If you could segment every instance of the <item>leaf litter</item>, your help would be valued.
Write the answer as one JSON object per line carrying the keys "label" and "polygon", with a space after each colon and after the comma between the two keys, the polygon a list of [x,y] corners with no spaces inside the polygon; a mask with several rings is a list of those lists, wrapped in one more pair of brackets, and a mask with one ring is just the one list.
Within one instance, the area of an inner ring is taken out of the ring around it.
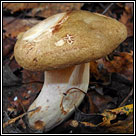
{"label": "leaf litter", "polygon": [[[14,58],[10,59],[13,53],[13,48],[18,34],[27,30],[37,23],[41,20],[56,13],[62,12],[73,9],[79,9],[102,13],[107,12],[104,14],[115,18],[126,25],[128,29],[128,38],[112,53],[105,58],[96,61],[90,62],[91,66],[90,71],[90,83],[89,88],[84,100],[78,109],[76,107],[75,113],[68,120],[64,122],[59,126],[47,133],[133,133],[133,89],[133,41],[133,3],[115,3],[111,5],[111,3],[62,3],[64,4],[56,3],[36,3],[32,4],[16,3],[4,3],[3,7],[4,7],[3,32],[3,42],[4,40],[3,49],[4,53],[3,54],[3,97],[4,123],[6,123],[4,130],[5,133],[34,133],[34,131],[29,128],[25,117],[27,109],[36,97],[40,91],[43,83],[43,73],[37,72],[32,72],[25,70],[19,66],[16,62]],[[44,132],[35,132],[38,133],[45,133]],[[54,11],[54,6],[56,7]]]}

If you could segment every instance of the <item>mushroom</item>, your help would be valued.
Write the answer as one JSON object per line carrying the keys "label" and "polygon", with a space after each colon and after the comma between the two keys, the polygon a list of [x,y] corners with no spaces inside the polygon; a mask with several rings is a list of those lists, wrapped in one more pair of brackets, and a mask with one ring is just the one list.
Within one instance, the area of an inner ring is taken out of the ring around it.
{"label": "mushroom", "polygon": [[58,125],[70,116],[74,111],[75,107],[78,107],[82,101],[88,88],[89,82],[89,63],[91,60],[95,60],[105,56],[113,51],[127,36],[127,31],[125,26],[116,20],[97,13],[93,13],[86,11],[79,10],[77,11],[73,11],[62,13],[57,14],[50,17],[42,21],[27,31],[19,35],[14,50],[14,54],[15,58],[19,65],[26,69],[33,71],[44,71],[44,82],[43,87],[39,95],[35,100],[29,107],[28,111],[37,108],[34,112],[29,112],[28,116],[28,121],[31,128],[38,130],[45,130],[46,132]]}

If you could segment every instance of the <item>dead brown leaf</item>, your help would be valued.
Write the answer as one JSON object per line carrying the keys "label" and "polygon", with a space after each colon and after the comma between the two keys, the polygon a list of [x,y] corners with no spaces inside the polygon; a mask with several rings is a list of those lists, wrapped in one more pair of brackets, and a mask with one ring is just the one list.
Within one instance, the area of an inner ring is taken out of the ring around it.
{"label": "dead brown leaf", "polygon": [[96,61],[92,61],[90,62],[90,83],[94,83],[93,82],[91,79],[94,78],[96,79],[94,80],[100,80],[104,83],[110,82],[109,81],[109,72],[105,69],[103,67],[99,69],[99,67],[102,67],[99,65],[103,64],[103,60],[101,59],[100,59]]}
{"label": "dead brown leaf", "polygon": [[[92,91],[87,94],[92,98],[92,102],[95,106],[95,109],[94,110],[95,112],[97,108],[98,110],[96,111],[102,112],[107,108],[108,103],[114,101],[112,100],[114,99],[109,96],[103,96],[99,94],[95,91],[94,92]],[[91,109],[92,107],[91,106],[93,105],[90,104]],[[93,113],[93,112],[89,112],[92,113]]]}
{"label": "dead brown leaf", "polygon": [[22,10],[33,8],[37,7],[39,4],[40,3],[3,3],[3,8],[5,8],[11,10],[12,13]]}
{"label": "dead brown leaf", "polygon": [[[83,125],[82,128],[86,127],[90,127],[90,132],[96,131],[96,133],[98,132],[99,134],[100,129],[104,129],[102,130],[106,133],[133,133],[133,104],[130,104],[128,105],[111,110],[106,110],[102,113],[92,114],[86,114],[81,112],[80,111],[76,120],[71,121],[70,125],[73,127],[77,127],[81,124]],[[97,123],[96,121],[98,118],[98,117],[102,118],[103,119],[99,119]],[[94,130],[91,128],[95,128]],[[72,123],[73,122],[75,123]],[[77,125],[74,125],[75,124]]]}
{"label": "dead brown leaf", "polygon": [[133,5],[134,7],[133,3],[126,3],[125,6],[125,11],[130,14],[133,14]]}
{"label": "dead brown leaf", "polygon": [[105,68],[109,71],[107,72],[115,72],[125,75],[129,80],[133,81],[133,51],[130,52],[132,53],[122,52],[118,55],[120,56],[114,56],[114,59],[111,61],[106,61],[104,58],[103,60]]}
{"label": "dead brown leaf", "polygon": [[43,75],[45,73],[41,72],[34,72],[23,69],[22,72],[22,82],[24,83],[35,82],[39,82],[43,83],[44,82]]}
{"label": "dead brown leaf", "polygon": [[72,10],[78,10],[82,7],[80,6],[83,6],[83,3],[4,3],[3,6],[5,8],[11,10],[12,13],[19,11],[27,9],[32,9],[32,11],[28,13],[28,15],[33,16],[39,16],[47,18],[48,17],[54,14],[67,11]]}
{"label": "dead brown leaf", "polygon": [[3,29],[7,32],[4,33],[4,37],[9,37],[9,36],[13,38],[15,37],[16,38],[20,32],[24,32],[29,29],[40,21],[36,20],[37,19],[22,19],[11,17],[4,17],[3,20],[3,27],[4,25]]}
{"label": "dead brown leaf", "polygon": [[7,57],[13,50],[15,42],[15,39],[11,38],[8,38],[8,37],[4,39],[3,42],[3,57]]}
{"label": "dead brown leaf", "polygon": [[89,75],[93,76],[98,80],[100,76],[100,72],[98,70],[98,63],[95,61],[91,61],[90,64],[90,72],[91,74]]}
{"label": "dead brown leaf", "polygon": [[[106,110],[104,113],[101,114],[105,116],[104,121],[101,125],[100,123],[100,126],[106,125],[107,126],[107,130],[105,131],[116,133],[133,133],[134,129],[133,131],[133,104],[129,104],[131,105],[128,105],[114,109],[107,112]],[[128,115],[124,118],[126,119],[115,119],[120,117],[118,116],[119,114],[121,115],[125,115],[123,114]]]}
{"label": "dead brown leaf", "polygon": [[109,134],[109,132],[112,133],[121,133],[128,134],[128,133],[132,134],[134,132],[133,125],[133,113],[131,113],[128,118],[124,121],[117,121],[119,122],[112,124],[110,127],[106,128],[108,129],[104,131],[107,131]]}
{"label": "dead brown leaf", "polygon": [[42,84],[38,83],[28,83],[30,84],[25,84],[20,87],[16,90],[14,90],[14,94],[13,92],[12,97],[8,97],[9,104],[8,109],[14,109],[14,111],[16,111],[18,113],[25,110],[26,111],[32,102],[33,102],[37,95],[40,91],[42,87]]}
{"label": "dead brown leaf", "polygon": [[83,3],[41,3],[41,4],[32,10],[33,11],[29,13],[29,15],[34,16],[39,16],[47,18],[48,17],[55,14],[68,11],[73,10],[78,10],[82,7],[80,6],[83,6]]}
{"label": "dead brown leaf", "polygon": [[128,4],[126,4],[125,9],[125,11],[124,11],[122,16],[121,17],[119,21],[126,25],[128,33],[128,37],[134,36],[133,35],[133,21],[132,23],[133,18],[133,14],[132,10],[134,9],[132,7],[133,3],[131,6]]}

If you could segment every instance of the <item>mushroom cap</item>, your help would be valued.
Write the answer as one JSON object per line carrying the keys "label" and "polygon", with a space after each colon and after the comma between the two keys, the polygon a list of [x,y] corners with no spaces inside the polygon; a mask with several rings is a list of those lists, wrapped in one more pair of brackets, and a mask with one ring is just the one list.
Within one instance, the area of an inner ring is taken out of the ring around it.
{"label": "mushroom cap", "polygon": [[92,13],[87,11],[79,10],[78,11],[74,11],[56,14],[42,21],[41,22],[22,34],[22,32],[19,36],[14,49],[14,54],[15,58],[19,65],[20,65],[26,69],[33,71],[41,71],[50,70],[68,67],[72,65],[75,65],[88,62],[92,60],[98,59],[112,52],[122,41],[126,39],[127,35],[127,29],[123,24],[116,20],[97,13]]}

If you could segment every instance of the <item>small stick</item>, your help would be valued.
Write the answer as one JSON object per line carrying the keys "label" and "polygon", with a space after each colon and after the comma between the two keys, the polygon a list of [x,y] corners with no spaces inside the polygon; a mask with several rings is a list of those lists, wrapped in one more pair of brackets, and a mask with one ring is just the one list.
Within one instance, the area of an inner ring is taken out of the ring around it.
{"label": "small stick", "polygon": [[38,107],[34,109],[24,113],[14,118],[7,121],[8,122],[3,123],[3,128],[4,128],[9,125],[13,123],[17,120],[21,118],[30,112],[37,110],[37,108],[40,108]]}
{"label": "small stick", "polygon": [[28,113],[24,113],[20,115],[19,116],[9,120],[3,124],[3,128],[4,128],[9,125],[13,123],[17,120],[21,118]]}
{"label": "small stick", "polygon": [[120,103],[119,107],[125,106],[124,105],[125,103],[128,99],[133,93],[133,87],[130,92],[124,100]]}
{"label": "small stick", "polygon": [[114,5],[114,4],[115,3],[110,3],[108,7],[101,13],[104,14]]}

